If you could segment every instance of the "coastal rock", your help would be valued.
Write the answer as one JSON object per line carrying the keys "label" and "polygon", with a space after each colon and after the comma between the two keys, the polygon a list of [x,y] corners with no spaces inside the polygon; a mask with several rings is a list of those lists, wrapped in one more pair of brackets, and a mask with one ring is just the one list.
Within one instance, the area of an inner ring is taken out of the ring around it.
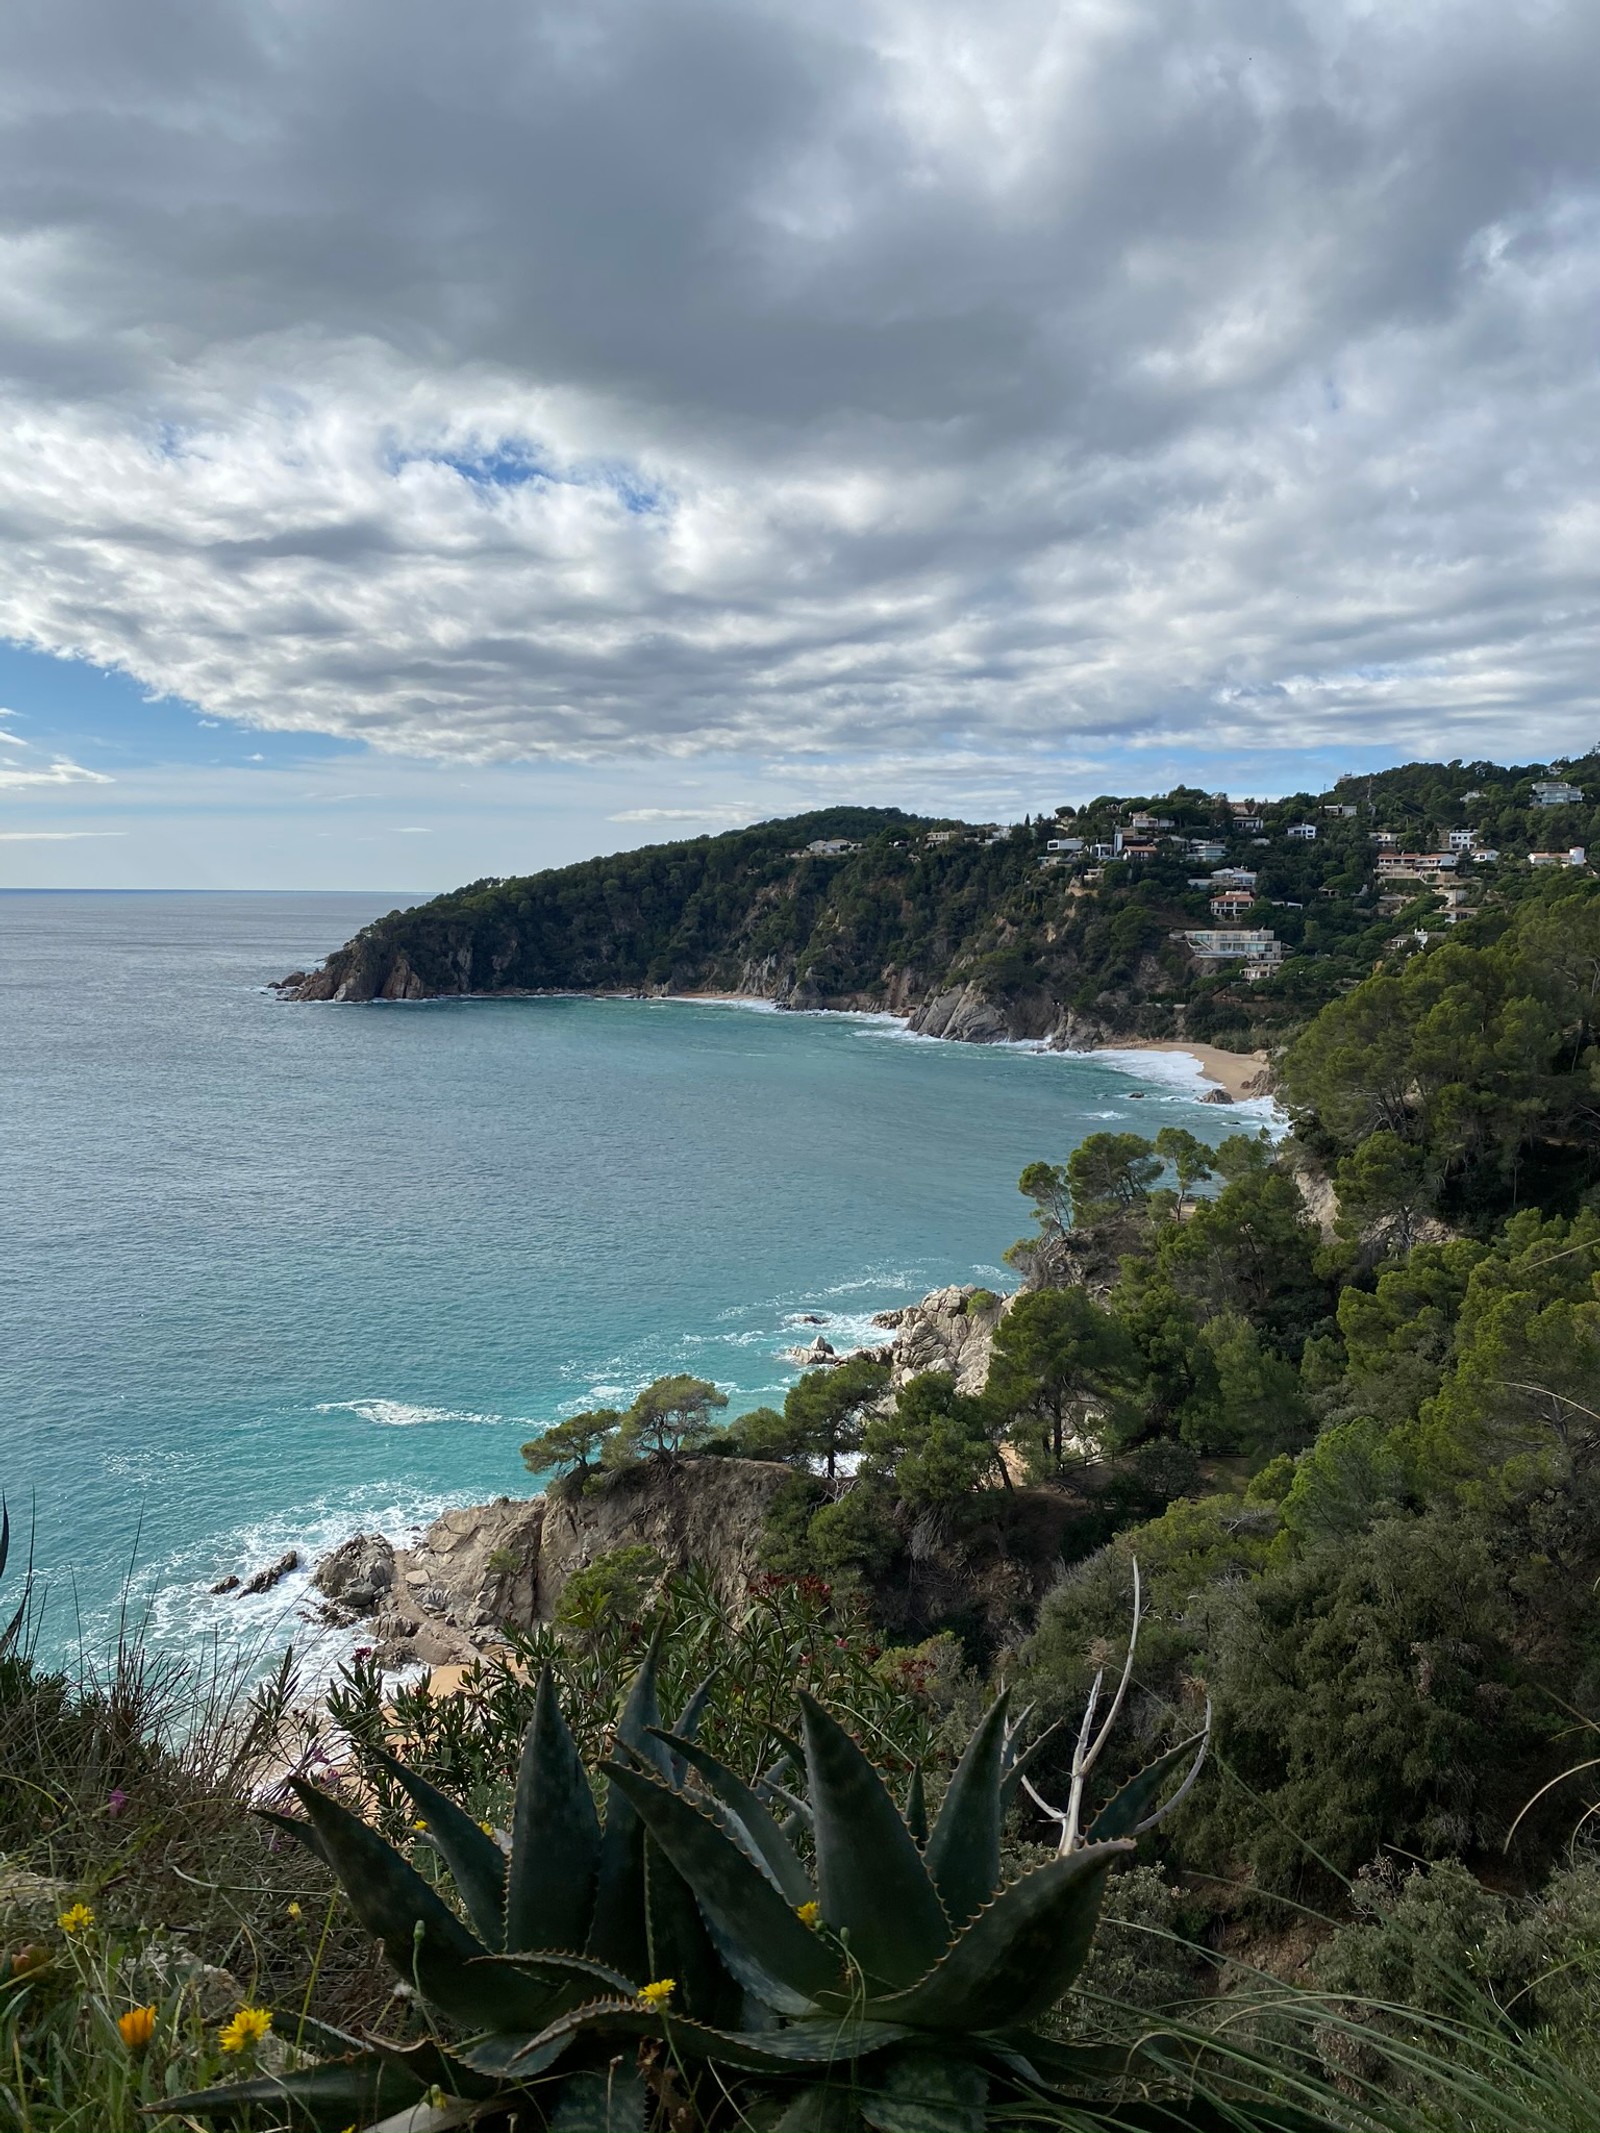
{"label": "coastal rock", "polygon": [[909,1025],[912,1033],[951,1040],[981,1043],[1003,1041],[1013,1036],[1012,1024],[1005,1012],[991,1002],[971,983],[939,992],[912,1015]]}
{"label": "coastal rock", "polygon": [[697,1563],[709,1570],[726,1598],[740,1597],[758,1567],[758,1550],[765,1516],[774,1496],[792,1475],[789,1467],[766,1461],[704,1459],[670,1463],[649,1462],[611,1476],[592,1495],[547,1500],[538,1563],[537,1620],[550,1620],[569,1576],[603,1554],[622,1546],[649,1545],[671,1569]]}
{"label": "coastal rock", "polygon": [[381,1534],[356,1534],[318,1564],[312,1578],[313,1586],[351,1613],[369,1613],[385,1602],[394,1587],[396,1575],[395,1551],[389,1540]]}
{"label": "coastal rock", "polygon": [[823,1367],[841,1360],[837,1350],[820,1334],[810,1344],[793,1346],[783,1351],[784,1358],[805,1368]]}
{"label": "coastal rock", "polygon": [[271,1590],[284,1578],[300,1566],[300,1556],[298,1550],[292,1549],[285,1552],[281,1557],[252,1576],[239,1588],[244,1595],[259,1595]]}
{"label": "coastal rock", "polygon": [[679,1462],[651,1461],[608,1477],[580,1498],[510,1499],[448,1511],[409,1549],[393,1549],[381,1536],[355,1535],[319,1563],[314,1582],[338,1610],[373,1613],[373,1649],[385,1667],[468,1663],[492,1646],[505,1625],[526,1630],[551,1619],[568,1578],[604,1553],[626,1545],[648,1545],[672,1568],[696,1562],[708,1568],[729,1599],[741,1595],[755,1571],[764,1515],[792,1470],[776,1463],[704,1458]]}
{"label": "coastal rock", "polygon": [[1213,1087],[1205,1092],[1199,1100],[1208,1105],[1231,1105],[1235,1098],[1223,1087]]}
{"label": "coastal rock", "polygon": [[890,1346],[891,1388],[896,1391],[913,1377],[929,1371],[948,1372],[955,1380],[958,1392],[976,1394],[982,1391],[988,1372],[994,1334],[1009,1300],[999,1297],[991,1304],[974,1309],[972,1297],[983,1293],[971,1286],[952,1286],[929,1293],[917,1304],[895,1312],[880,1314],[873,1323],[892,1328],[896,1336]]}

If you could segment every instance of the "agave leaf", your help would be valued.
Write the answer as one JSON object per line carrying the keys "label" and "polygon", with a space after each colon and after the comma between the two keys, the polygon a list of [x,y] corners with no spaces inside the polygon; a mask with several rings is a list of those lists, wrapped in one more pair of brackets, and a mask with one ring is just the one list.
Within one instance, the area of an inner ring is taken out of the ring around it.
{"label": "agave leaf", "polygon": [[922,1858],[950,1922],[958,1927],[989,1902],[999,1884],[1001,1836],[1004,1812],[1001,1800],[1002,1766],[1009,1691],[1002,1690],[969,1740],[949,1786]]}
{"label": "agave leaf", "polygon": [[861,2133],[864,2123],[855,2101],[853,2084],[844,2086],[818,2082],[800,2091],[777,2122],[775,2133]]}
{"label": "agave leaf", "polygon": [[333,1862],[316,1829],[308,1822],[268,1808],[256,1808],[252,1811],[258,1819],[271,1825],[279,1832],[286,1835],[320,1861],[331,1868]]}
{"label": "agave leaf", "polygon": [[499,1847],[471,1816],[430,1782],[411,1771],[381,1747],[371,1747],[368,1752],[385,1767],[418,1808],[458,1890],[474,1930],[490,1949],[502,1944],[505,1909],[506,1857]]}
{"label": "agave leaf", "polygon": [[695,2020],[718,2025],[737,2020],[740,1993],[720,1960],[691,1889],[654,1841],[647,1840],[645,1851],[646,1918],[650,1977],[675,1980],[674,2009]]}
{"label": "agave leaf", "polygon": [[1008,1811],[1014,1803],[1023,1777],[1031,1773],[1041,1759],[1044,1751],[1062,1729],[1062,1721],[1056,1720],[1046,1727],[1024,1748],[1015,1754],[1006,1766],[1002,1779],[1002,1808]]}
{"label": "agave leaf", "polygon": [[905,1820],[915,1843],[925,1852],[929,1837],[923,1772],[920,1764],[913,1766],[908,1788]]}
{"label": "agave leaf", "polygon": [[754,1790],[717,1758],[684,1736],[663,1732],[659,1737],[675,1750],[678,1760],[695,1768],[715,1795],[732,1810],[786,1899],[795,1907],[812,1899],[814,1891],[795,1849]]}
{"label": "agave leaf", "polygon": [[479,2036],[451,2049],[453,2059],[472,2072],[492,2080],[497,2092],[517,2081],[531,2081],[559,2059],[578,2032],[568,2029],[550,2037],[542,2030],[538,2032],[505,2031]]}
{"label": "agave leaf", "polygon": [[740,1983],[782,2013],[804,2013],[819,1992],[838,1981],[838,1964],[826,1944],[798,1918],[794,1908],[737,1844],[686,1796],[657,1779],[614,1762],[604,1766],[614,1788],[626,1794],[657,1844],[692,1889],[723,1960]]}
{"label": "agave leaf", "polygon": [[[612,1784],[608,1794],[605,1826],[599,1849],[592,1922],[587,1946],[589,1954],[632,1976],[644,1968],[648,1960],[644,1914],[643,1831],[630,1799]],[[616,1728],[617,1745],[643,1755],[667,1776],[667,1752],[648,1730],[660,1725],[656,1672],[665,1628],[658,1628],[632,1685]]]}
{"label": "agave leaf", "polygon": [[461,2072],[435,2040],[428,2037],[405,2043],[375,2035],[361,2038],[320,2021],[298,2009],[273,2009],[273,2034],[300,2051],[319,2051],[328,2061],[370,2055],[412,2077],[420,2086],[440,2085],[464,2094],[481,2096],[492,2093],[492,2085],[469,2077],[464,2083]]}
{"label": "agave leaf", "polygon": [[[717,1669],[713,1669],[697,1687],[671,1731],[680,1738],[692,1741],[698,1739],[699,1730],[717,1675]],[[677,1776],[681,1780],[682,1773],[678,1771]]]}
{"label": "agave leaf", "polygon": [[612,2067],[575,2072],[562,2083],[558,2100],[549,2122],[551,2133],[644,2133],[648,2098],[643,2078],[635,2071]]}
{"label": "agave leaf", "polygon": [[1151,2039],[1148,2033],[1136,2043],[1069,2043],[1028,2031],[986,2041],[986,2056],[1021,2080],[1039,2088],[1078,2088],[1089,2082],[1100,2086],[1126,2077]]}
{"label": "agave leaf", "polygon": [[427,2086],[375,2054],[326,2063],[296,2072],[262,2076],[165,2099],[149,2108],[162,2114],[231,2117],[247,2115],[256,2104],[281,2108],[286,2101],[294,2104],[297,2115],[309,2120],[313,2126],[339,2133],[356,2118],[363,2122],[420,2101]]}
{"label": "agave leaf", "polygon": [[801,1696],[810,1797],[815,1823],[817,1884],[822,1916],[835,1931],[848,1931],[851,1953],[870,1977],[890,1986],[907,1986],[934,1965],[950,1940],[949,1923],[910,1832],[876,1770],[844,1728],[803,1690]]}
{"label": "agave leaf", "polygon": [[554,1950],[529,1950],[510,1953],[487,1953],[475,1959],[474,1968],[490,1965],[509,1967],[524,1975],[541,1978],[555,1989],[571,1986],[586,1988],[600,1987],[609,1992],[630,1996],[637,1990],[636,1982],[588,1957]]}
{"label": "agave leaf", "polygon": [[[493,2063],[512,2076],[525,2076],[550,2064],[578,2036],[596,2044],[647,2039],[666,2041],[675,2057],[769,2075],[802,2066],[842,2065],[900,2043],[914,2034],[904,2026],[845,2017],[827,2017],[768,2031],[728,2032],[635,2001],[601,2000],[567,2012],[508,2057],[495,2054]],[[484,2046],[502,2047],[508,2039],[484,2039],[457,2054],[470,2066],[489,2066]]]}
{"label": "agave leaf", "polygon": [[966,2060],[938,2058],[926,2053],[898,2052],[881,2069],[874,2089],[859,2096],[862,2117],[879,2133],[984,2133],[989,2082],[981,2068]]}
{"label": "agave leaf", "polygon": [[420,1876],[367,1823],[301,1779],[292,1779],[292,1787],[303,1804],[361,1923],[381,1942],[392,1965],[433,2005],[471,2027],[533,2029],[546,2019],[550,2006],[548,1992],[512,1971],[468,1970],[467,1965],[488,1952]]}
{"label": "agave leaf", "polygon": [[469,2099],[452,2098],[436,2105],[425,2098],[421,2102],[408,2106],[365,2129],[365,2133],[450,2133],[450,2129],[469,2123],[479,2116],[479,2104]]}
{"label": "agave leaf", "polygon": [[1175,1770],[1194,1757],[1198,1736],[1182,1743],[1157,1758],[1125,1783],[1097,1814],[1087,1833],[1088,1842],[1132,1835],[1139,1824],[1152,1812],[1167,1779]]}
{"label": "agave leaf", "polygon": [[964,1929],[941,1961],[909,1990],[869,2002],[874,2017],[934,2030],[1011,2029],[1042,2014],[1062,1997],[1083,1964],[1098,1918],[1105,1876],[1114,1860],[1134,1848],[1124,1840],[1077,1851],[1038,1868],[1007,1887]]}
{"label": "agave leaf", "polygon": [[557,1696],[552,1670],[546,1665],[537,1682],[533,1717],[523,1741],[513,1808],[512,1853],[505,1881],[503,1945],[509,1950],[581,1947],[589,1936],[601,1839],[599,1821],[587,1776]]}

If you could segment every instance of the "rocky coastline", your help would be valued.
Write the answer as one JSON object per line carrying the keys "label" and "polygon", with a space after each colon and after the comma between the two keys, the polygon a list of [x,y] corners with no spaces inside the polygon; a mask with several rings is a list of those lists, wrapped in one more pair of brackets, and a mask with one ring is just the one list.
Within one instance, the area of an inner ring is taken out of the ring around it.
{"label": "rocky coastline", "polygon": [[[364,1647],[390,1672],[468,1665],[502,1645],[506,1628],[528,1631],[553,1619],[567,1580],[598,1557],[622,1546],[647,1545],[671,1569],[695,1563],[709,1570],[730,1599],[742,1594],[759,1567],[758,1553],[765,1516],[793,1469],[770,1461],[699,1457],[627,1468],[578,1498],[548,1493],[449,1509],[407,1547],[380,1533],[355,1533],[316,1563],[312,1578],[324,1625],[360,1631]],[[890,1394],[922,1371],[948,1370],[962,1391],[980,1391],[988,1371],[993,1337],[1010,1300],[971,1286],[949,1286],[874,1320],[890,1337],[875,1353],[891,1367]],[[832,1351],[817,1362],[845,1359]]]}
{"label": "rocky coastline", "polygon": [[[668,984],[622,990],[604,986],[579,995],[597,998],[718,1000],[767,1004],[780,1012],[886,1014],[902,1021],[908,1034],[943,1041],[983,1044],[1023,1043],[1058,1052],[1139,1051],[1181,1053],[1193,1059],[1210,1086],[1202,1101],[1223,1104],[1272,1094],[1275,1081],[1267,1052],[1230,1053],[1214,1045],[1148,1039],[1116,1021],[1037,1001],[996,1003],[970,982],[921,997],[914,980],[897,977],[881,991],[827,997],[805,983],[786,983],[766,964],[746,967],[737,990],[686,993]],[[485,999],[573,997],[571,989],[441,987],[424,983],[400,951],[381,969],[370,958],[351,954],[357,943],[313,972],[294,971],[270,988],[288,1002],[345,1004],[402,1003],[442,998]]]}

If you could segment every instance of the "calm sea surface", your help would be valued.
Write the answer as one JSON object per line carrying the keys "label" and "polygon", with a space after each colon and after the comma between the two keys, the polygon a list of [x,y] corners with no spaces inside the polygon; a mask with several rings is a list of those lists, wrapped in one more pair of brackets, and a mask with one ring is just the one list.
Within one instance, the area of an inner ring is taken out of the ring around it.
{"label": "calm sea surface", "polygon": [[0,1484],[22,1526],[36,1508],[38,1562],[49,1583],[46,1648],[105,1644],[131,1564],[152,1640],[185,1646],[213,1627],[272,1646],[296,1632],[303,1579],[257,1601],[211,1598],[212,1582],[296,1547],[313,1554],[362,1524],[403,1534],[443,1507],[525,1487],[518,1446],[533,1428],[598,1401],[620,1404],[656,1373],[688,1369],[717,1379],[737,1410],[782,1397],[801,1314],[824,1314],[835,1343],[870,1337],[870,1315],[948,1281],[1006,1282],[1002,1249],[1027,1226],[1014,1178],[1029,1158],[1060,1158],[1087,1132],[1184,1122],[1210,1139],[1258,1122],[1263,1107],[1203,1108],[1185,1063],[1154,1057],[1142,1065],[910,1040],[884,1019],[787,1015],[739,1006],[562,999],[356,1007],[282,1005],[262,987],[322,954],[397,899],[349,896],[0,894]]}

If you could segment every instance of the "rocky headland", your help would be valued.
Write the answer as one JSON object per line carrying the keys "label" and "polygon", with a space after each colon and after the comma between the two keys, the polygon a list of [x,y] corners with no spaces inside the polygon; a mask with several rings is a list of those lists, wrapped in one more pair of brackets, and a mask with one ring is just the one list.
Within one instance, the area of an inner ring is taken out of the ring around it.
{"label": "rocky headland", "polygon": [[[710,1572],[729,1599],[743,1594],[757,1570],[766,1514],[794,1470],[780,1463],[727,1457],[651,1460],[606,1477],[583,1494],[549,1493],[450,1509],[408,1547],[377,1533],[356,1533],[317,1563],[312,1580],[328,1624],[360,1628],[364,1643],[385,1667],[396,1671],[467,1664],[500,1646],[507,1628],[526,1631],[553,1619],[568,1579],[601,1556],[624,1546],[647,1545],[669,1570],[696,1564]],[[883,1611],[914,1627],[919,1614],[959,1596],[999,1634],[1032,1609],[1059,1560],[1061,1535],[1087,1506],[1056,1490],[994,1491],[996,1530],[959,1564],[943,1562],[937,1547],[918,1545],[914,1593],[879,1595]],[[1011,1300],[977,1288],[950,1286],[876,1319],[890,1337],[879,1351],[891,1370],[890,1393],[926,1370],[948,1371],[964,1393],[983,1389],[995,1332]]]}

